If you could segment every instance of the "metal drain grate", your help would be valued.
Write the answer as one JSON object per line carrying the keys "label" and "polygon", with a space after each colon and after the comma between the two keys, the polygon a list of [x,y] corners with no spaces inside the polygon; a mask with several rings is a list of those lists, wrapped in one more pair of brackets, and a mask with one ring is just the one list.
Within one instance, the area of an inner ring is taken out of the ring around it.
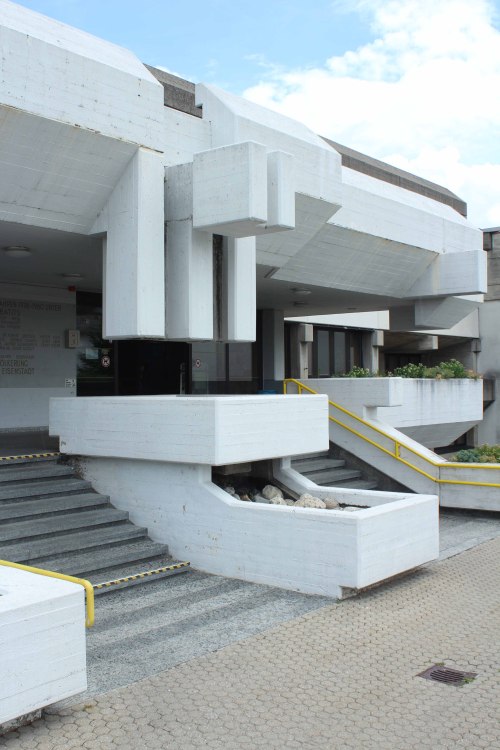
{"label": "metal drain grate", "polygon": [[478,673],[466,672],[457,670],[441,665],[435,665],[416,675],[425,679],[451,685],[462,686],[475,679]]}

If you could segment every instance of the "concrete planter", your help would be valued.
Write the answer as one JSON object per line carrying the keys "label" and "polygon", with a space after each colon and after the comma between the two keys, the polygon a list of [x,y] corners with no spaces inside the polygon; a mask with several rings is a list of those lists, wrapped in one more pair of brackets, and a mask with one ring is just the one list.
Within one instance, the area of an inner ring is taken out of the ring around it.
{"label": "concrete planter", "polygon": [[399,378],[330,378],[326,379],[310,379],[303,382],[314,390],[326,394],[328,398],[362,417],[383,422],[394,427],[426,447],[433,448],[449,444],[458,437],[481,421],[483,413],[482,393],[483,385],[482,380],[462,379],[448,379],[444,380]]}
{"label": "concrete planter", "polygon": [[0,663],[2,667],[2,679],[0,683],[0,725],[4,725],[37,710],[86,690],[85,604],[84,589],[80,585],[39,575],[16,569],[0,566]]}

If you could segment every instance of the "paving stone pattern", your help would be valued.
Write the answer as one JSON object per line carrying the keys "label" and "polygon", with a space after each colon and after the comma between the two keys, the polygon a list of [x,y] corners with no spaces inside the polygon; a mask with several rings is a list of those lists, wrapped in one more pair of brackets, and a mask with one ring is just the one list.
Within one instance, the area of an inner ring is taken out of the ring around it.
{"label": "paving stone pattern", "polygon": [[[0,748],[48,750],[59,748],[178,750],[205,748],[232,750],[275,749],[374,750],[449,749],[500,749],[500,672],[499,621],[500,539],[494,540],[341,603],[327,606],[262,633],[75,706],[56,709],[30,727],[11,733],[0,740]],[[415,675],[439,661],[453,668],[479,673],[474,681],[461,687],[432,683]]]}

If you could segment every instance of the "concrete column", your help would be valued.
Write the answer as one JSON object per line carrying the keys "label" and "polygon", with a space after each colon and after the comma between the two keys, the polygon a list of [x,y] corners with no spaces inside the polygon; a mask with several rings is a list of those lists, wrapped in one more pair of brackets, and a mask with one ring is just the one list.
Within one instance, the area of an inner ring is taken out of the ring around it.
{"label": "concrete column", "polygon": [[285,352],[284,329],[284,312],[280,310],[262,310],[262,351],[263,385],[264,389],[274,389],[278,390],[280,383],[285,377]]}
{"label": "concrete column", "polygon": [[372,372],[378,372],[380,369],[380,347],[382,347],[384,342],[384,336],[383,331],[370,331],[362,333],[362,347],[363,367],[367,368]]}
{"label": "concrete column", "polygon": [[223,297],[223,313],[222,317],[223,339],[229,342],[255,341],[256,337],[256,241],[255,237],[237,238],[229,238],[224,240]]}
{"label": "concrete column", "polygon": [[107,222],[107,237],[104,242],[103,305],[103,337],[110,339],[118,339],[139,337],[150,338],[163,337],[165,332],[164,321],[164,170],[160,154],[140,148],[129,163],[109,199],[104,215]]}
{"label": "concrete column", "polygon": [[213,324],[213,307],[214,303],[213,282],[213,260],[212,233],[194,230],[192,221],[193,205],[193,190],[192,163],[170,167],[166,171],[165,211],[167,222],[166,262],[166,338],[178,340],[212,340],[214,335]]}
{"label": "concrete column", "polygon": [[291,359],[291,377],[301,380],[306,379],[310,377],[310,363],[312,351],[312,330],[313,326],[310,324],[301,324],[297,323],[292,325],[290,347]]}

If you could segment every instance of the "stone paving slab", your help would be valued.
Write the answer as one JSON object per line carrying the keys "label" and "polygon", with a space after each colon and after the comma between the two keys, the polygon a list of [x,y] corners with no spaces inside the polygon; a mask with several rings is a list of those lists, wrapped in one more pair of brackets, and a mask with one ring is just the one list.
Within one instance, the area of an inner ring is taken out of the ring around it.
{"label": "stone paving slab", "polygon": [[[180,750],[207,748],[228,750],[296,748],[302,750],[404,750],[419,749],[500,750],[500,539],[495,539],[464,553],[432,565],[352,599],[323,608],[205,656],[195,658],[156,675],[73,707],[54,709],[34,724],[0,738],[0,747],[21,750],[54,750],[58,748]],[[461,687],[433,683],[415,676],[427,667],[440,662],[455,668],[479,673],[474,681]]]}

